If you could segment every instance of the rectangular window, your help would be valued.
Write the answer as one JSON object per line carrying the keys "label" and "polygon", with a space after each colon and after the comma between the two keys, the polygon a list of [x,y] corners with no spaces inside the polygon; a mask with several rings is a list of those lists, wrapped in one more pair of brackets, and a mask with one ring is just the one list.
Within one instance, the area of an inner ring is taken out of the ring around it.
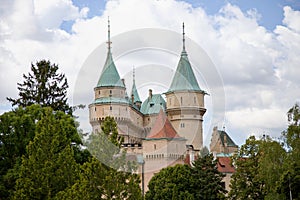
{"label": "rectangular window", "polygon": [[183,124],[182,122],[180,125],[181,128],[184,128],[185,126],[184,122]]}
{"label": "rectangular window", "polygon": [[112,110],[112,106],[110,106],[110,110]]}

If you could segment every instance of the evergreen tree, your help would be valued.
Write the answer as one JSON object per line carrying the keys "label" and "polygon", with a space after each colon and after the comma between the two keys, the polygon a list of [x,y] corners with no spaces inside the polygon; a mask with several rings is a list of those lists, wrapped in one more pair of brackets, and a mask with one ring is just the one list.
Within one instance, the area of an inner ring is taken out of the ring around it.
{"label": "evergreen tree", "polygon": [[191,168],[192,177],[191,182],[192,193],[194,194],[195,199],[210,200],[214,200],[223,199],[225,198],[225,194],[226,192],[222,185],[222,178],[225,176],[217,170],[217,160],[214,160],[212,154],[208,154],[196,160]]}
{"label": "evergreen tree", "polygon": [[53,113],[52,109],[46,108],[41,120],[37,122],[36,129],[36,133],[34,138],[27,147],[27,155],[22,157],[22,164],[20,168],[20,173],[16,185],[16,190],[14,195],[14,199],[50,199],[55,197],[57,193],[64,190],[68,187],[74,184],[78,176],[78,165],[75,160],[73,151],[71,145],[71,135],[75,135],[77,131],[72,117],[60,111]]}
{"label": "evergreen tree", "polygon": [[58,72],[58,65],[49,63],[50,61],[43,60],[36,62],[36,64],[31,64],[31,70],[32,72],[27,75],[23,74],[23,78],[25,79],[23,83],[17,83],[19,92],[19,98],[15,99],[11,98],[6,98],[14,105],[25,107],[34,104],[38,104],[44,107],[52,107],[53,110],[58,110],[66,112],[71,114],[72,110],[67,103],[67,91],[68,85],[67,80],[64,74]]}

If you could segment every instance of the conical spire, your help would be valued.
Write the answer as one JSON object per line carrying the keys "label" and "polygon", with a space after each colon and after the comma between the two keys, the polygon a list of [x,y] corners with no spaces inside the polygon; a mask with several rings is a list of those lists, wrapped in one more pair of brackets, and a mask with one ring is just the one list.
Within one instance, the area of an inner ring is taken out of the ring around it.
{"label": "conical spire", "polygon": [[133,83],[132,87],[131,96],[133,95],[134,99],[134,103],[137,102],[142,102],[140,99],[136,86],[135,81],[135,69],[133,66]]}
{"label": "conical spire", "polygon": [[184,22],[183,25],[183,34],[182,32],[183,38],[183,47],[178,65],[170,87],[167,93],[170,92],[179,91],[183,91],[187,90],[192,91],[202,91],[199,86],[196,78],[192,69],[190,62],[189,62],[187,53],[185,47],[185,41]]}
{"label": "conical spire", "polygon": [[97,87],[105,87],[109,86],[116,87],[126,87],[120,78],[120,77],[113,60],[111,52],[111,43],[112,43],[110,39],[110,21],[108,17],[108,38],[107,42],[108,46],[108,50],[106,60],[102,71],[100,77],[98,81]]}

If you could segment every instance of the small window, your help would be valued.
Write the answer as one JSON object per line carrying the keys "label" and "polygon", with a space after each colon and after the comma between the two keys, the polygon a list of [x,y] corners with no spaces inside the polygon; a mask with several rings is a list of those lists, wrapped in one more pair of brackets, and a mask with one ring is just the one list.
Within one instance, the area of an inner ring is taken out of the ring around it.
{"label": "small window", "polygon": [[110,110],[112,110],[112,106],[110,106]]}
{"label": "small window", "polygon": [[153,107],[154,105],[154,103],[150,103],[150,107]]}
{"label": "small window", "polygon": [[112,94],[112,90],[110,90],[110,94]]}
{"label": "small window", "polygon": [[182,122],[180,125],[181,128],[184,128],[185,126],[184,122],[183,124]]}
{"label": "small window", "polygon": [[156,144],[154,144],[154,150],[156,150]]}
{"label": "small window", "polygon": [[194,104],[196,104],[196,97],[194,97]]}
{"label": "small window", "polygon": [[95,110],[96,112],[96,108],[95,106]]}
{"label": "small window", "polygon": [[98,93],[100,96],[101,92],[101,91],[99,91]]}
{"label": "small window", "polygon": [[179,97],[182,98],[180,100],[182,105],[183,103],[183,97]]}

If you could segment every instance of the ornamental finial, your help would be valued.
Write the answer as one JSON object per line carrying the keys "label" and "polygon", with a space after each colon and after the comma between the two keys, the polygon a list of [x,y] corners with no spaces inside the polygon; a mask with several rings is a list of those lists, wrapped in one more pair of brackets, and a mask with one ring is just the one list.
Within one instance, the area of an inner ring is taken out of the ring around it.
{"label": "ornamental finial", "polygon": [[183,23],[183,27],[182,25],[183,31],[182,35],[183,33],[183,51],[185,51],[185,34],[184,30],[185,26],[184,28],[184,21]]}
{"label": "ornamental finial", "polygon": [[108,42],[107,40],[108,48],[109,52],[111,49],[111,44],[112,42],[110,40],[110,24],[109,15],[108,18]]}

